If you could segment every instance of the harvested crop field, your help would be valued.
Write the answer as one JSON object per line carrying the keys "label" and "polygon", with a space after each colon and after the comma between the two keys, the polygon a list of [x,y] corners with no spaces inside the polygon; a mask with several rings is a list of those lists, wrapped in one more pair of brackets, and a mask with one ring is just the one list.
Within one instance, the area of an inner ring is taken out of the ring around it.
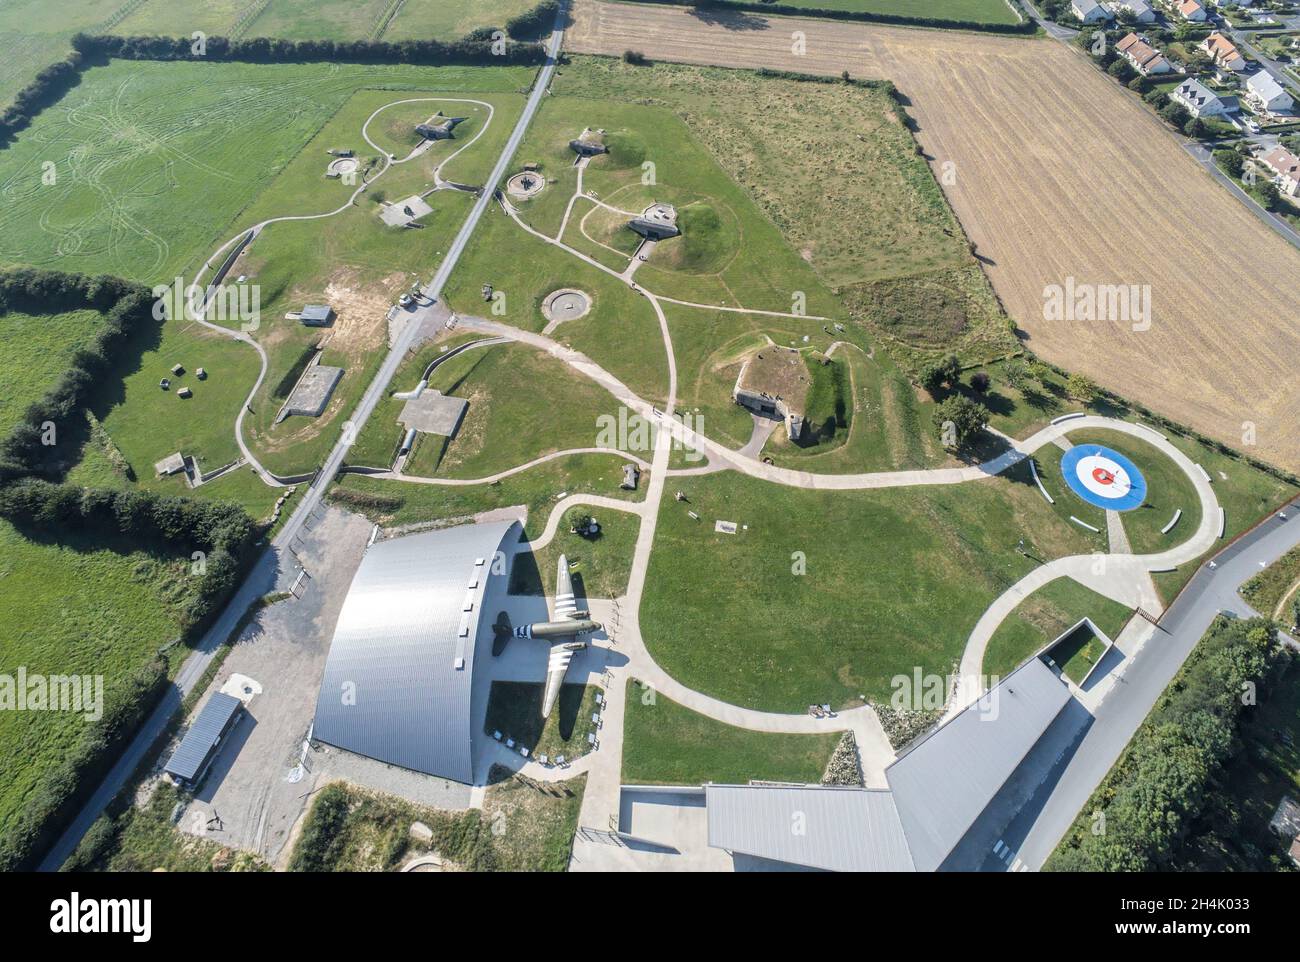
{"label": "harvested crop field", "polygon": [[[1289,359],[1300,346],[1287,293],[1300,273],[1300,253],[1261,222],[1186,155],[1181,142],[1138,102],[1074,51],[1055,41],[864,25],[578,0],[565,42],[569,51],[618,55],[631,48],[650,57],[684,62],[885,78],[897,83],[924,149],[1009,314],[1026,333],[1028,346],[1041,356],[1234,446],[1242,447],[1247,421],[1254,424],[1257,455],[1293,470],[1300,469],[1299,399],[1289,387]],[[1044,290],[1072,279],[1077,284],[1150,286],[1150,329],[1135,331],[1131,322],[1044,320]],[[796,28],[806,35],[806,55],[791,54],[791,34]]]}

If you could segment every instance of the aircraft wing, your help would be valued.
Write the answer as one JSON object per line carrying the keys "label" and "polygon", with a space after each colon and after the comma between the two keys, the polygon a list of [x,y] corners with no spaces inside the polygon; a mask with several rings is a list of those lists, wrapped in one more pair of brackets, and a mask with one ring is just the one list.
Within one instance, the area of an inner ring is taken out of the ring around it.
{"label": "aircraft wing", "polygon": [[568,562],[565,556],[561,555],[558,562],[556,583],[555,606],[555,614],[556,620],[572,620],[578,610]]}
{"label": "aircraft wing", "polygon": [[542,717],[547,719],[557,700],[566,674],[573,657],[574,649],[581,646],[572,646],[560,644],[552,646],[549,657],[542,713]]}

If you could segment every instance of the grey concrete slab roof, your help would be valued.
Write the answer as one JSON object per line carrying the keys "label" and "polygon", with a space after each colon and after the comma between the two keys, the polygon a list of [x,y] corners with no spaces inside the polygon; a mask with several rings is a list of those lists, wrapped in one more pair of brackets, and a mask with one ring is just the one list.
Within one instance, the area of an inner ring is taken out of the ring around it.
{"label": "grey concrete slab roof", "polygon": [[232,718],[242,707],[241,700],[228,694],[215,691],[200,711],[179,745],[164,767],[164,771],[186,781],[191,781],[199,775],[213,750],[219,742]]}
{"label": "grey concrete slab roof", "polygon": [[418,397],[406,400],[398,420],[408,429],[413,428],[421,433],[452,437],[456,434],[467,407],[467,399],[444,395],[435,390],[427,389]]}
{"label": "grey concrete slab roof", "polygon": [[1067,687],[1046,664],[1034,657],[966,709],[918,743],[886,769],[886,778],[895,798],[917,871],[933,871],[939,867],[1071,698]]}
{"label": "grey concrete slab roof", "polygon": [[893,795],[888,791],[814,786],[798,787],[751,785],[706,785],[705,789],[708,820],[708,845],[732,852],[811,868],[836,871],[912,871],[913,865]]}
{"label": "grey concrete slab roof", "polygon": [[517,535],[518,521],[453,527],[374,543],[363,558],[339,615],[317,698],[314,738],[365,756],[413,770],[465,782],[473,780],[471,696],[482,602],[496,552],[509,534]]}

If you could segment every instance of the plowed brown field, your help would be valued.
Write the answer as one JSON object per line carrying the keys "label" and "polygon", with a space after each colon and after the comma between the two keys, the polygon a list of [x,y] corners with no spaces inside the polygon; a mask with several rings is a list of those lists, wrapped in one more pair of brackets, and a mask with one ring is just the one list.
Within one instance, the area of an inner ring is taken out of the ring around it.
{"label": "plowed brown field", "polygon": [[[956,180],[944,189],[983,261],[996,290],[1036,353],[1184,423],[1291,470],[1300,470],[1300,396],[1293,370],[1300,353],[1300,253],[1260,221],[1184,152],[1181,140],[1078,53],[1055,41],[790,19],[578,0],[565,44],[570,52],[614,54],[633,48],[655,59],[738,67],[755,67],[892,79],[899,88],[937,177],[949,161]],[[1149,330],[1135,331],[1125,322],[1044,320],[1044,290],[1071,278],[1078,284],[1150,285],[1152,320]],[[806,54],[791,52],[796,29],[806,36]],[[1243,438],[1246,421],[1256,425],[1257,448]]]}

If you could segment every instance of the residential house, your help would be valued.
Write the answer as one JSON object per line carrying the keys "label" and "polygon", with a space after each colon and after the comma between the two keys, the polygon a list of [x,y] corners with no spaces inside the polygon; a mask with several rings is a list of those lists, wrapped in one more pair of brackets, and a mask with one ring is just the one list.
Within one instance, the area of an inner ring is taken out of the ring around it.
{"label": "residential house", "polygon": [[1248,79],[1246,83],[1248,100],[1261,109],[1269,113],[1286,113],[1291,111],[1294,106],[1294,99],[1266,70],[1261,70]]}
{"label": "residential house", "polygon": [[1191,22],[1204,22],[1208,19],[1208,15],[1204,7],[1196,0],[1181,0],[1177,6],[1179,15],[1185,20]]}
{"label": "residential house", "polygon": [[1110,20],[1113,16],[1109,8],[1096,0],[1071,0],[1071,9],[1076,17],[1083,23],[1104,23]]}
{"label": "residential house", "polygon": [[1261,162],[1275,173],[1274,181],[1280,192],[1294,198],[1300,198],[1300,157],[1278,144],[1260,158]]}
{"label": "residential house", "polygon": [[1213,32],[1200,44],[1200,48],[1209,55],[1216,67],[1236,73],[1244,71],[1247,67],[1247,61],[1227,36],[1219,32]]}
{"label": "residential house", "polygon": [[1138,72],[1145,76],[1168,73],[1173,69],[1169,61],[1157,50],[1152,46],[1146,37],[1134,33],[1130,33],[1117,43],[1116,50],[1130,62]]}
{"label": "residential house", "polygon": [[1190,79],[1184,82],[1169,95],[1171,100],[1182,105],[1196,118],[1221,117],[1238,109],[1237,98],[1220,96],[1196,80]]}
{"label": "residential house", "polygon": [[1122,11],[1131,14],[1135,22],[1142,24],[1153,23],[1156,19],[1156,14],[1147,0],[1118,0],[1110,4],[1112,10],[1118,13]]}

